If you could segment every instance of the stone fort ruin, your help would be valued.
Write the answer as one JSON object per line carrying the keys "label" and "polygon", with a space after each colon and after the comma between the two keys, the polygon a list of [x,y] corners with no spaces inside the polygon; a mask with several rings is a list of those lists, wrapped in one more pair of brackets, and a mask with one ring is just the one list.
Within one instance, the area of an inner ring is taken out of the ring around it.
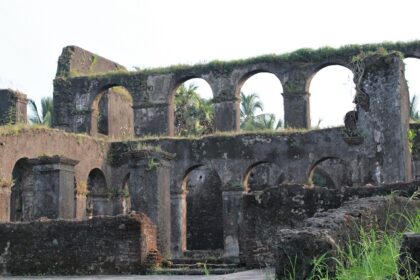
{"label": "stone fort ruin", "polygon": [[[4,126],[0,131],[0,174],[2,178],[0,192],[0,264],[4,274],[142,273],[162,262],[168,266],[197,261],[210,260],[248,268],[276,265],[278,277],[282,278],[289,255],[298,256],[303,279],[309,268],[311,257],[335,250],[337,246],[356,236],[354,226],[382,227],[387,210],[398,211],[405,206],[414,211],[420,207],[419,201],[407,199],[418,189],[415,179],[420,176],[418,140],[407,137],[409,130],[417,131],[420,127],[409,123],[409,96],[402,59],[406,57],[420,58],[420,42],[351,46],[338,49],[300,50],[286,55],[257,57],[253,59],[129,72],[123,66],[75,46],[65,47],[59,59],[54,85],[53,129],[18,125],[26,118],[26,97],[22,94],[7,90],[0,91],[0,107]],[[343,127],[310,130],[309,83],[318,70],[330,65],[341,65],[353,71],[356,88],[356,109],[343,116]],[[260,72],[268,72],[277,76],[283,86],[285,131],[271,132],[239,133],[239,88],[249,76]],[[202,78],[212,86],[216,134],[195,138],[174,137],[174,94],[179,85],[192,78]],[[308,185],[314,173],[320,174],[328,181],[327,188]],[[398,193],[396,198],[387,197],[391,193]]]}

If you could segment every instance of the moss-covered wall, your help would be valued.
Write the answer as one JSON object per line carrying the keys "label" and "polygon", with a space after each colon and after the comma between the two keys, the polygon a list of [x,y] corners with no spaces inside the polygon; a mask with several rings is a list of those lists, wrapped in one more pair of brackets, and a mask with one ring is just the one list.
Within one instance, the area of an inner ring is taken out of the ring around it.
{"label": "moss-covered wall", "polygon": [[[354,71],[354,57],[377,51],[383,54],[393,51],[399,51],[406,57],[420,57],[420,41],[404,43],[389,43],[362,45],[351,45],[336,49],[325,47],[317,50],[303,49],[285,55],[267,55],[248,59],[232,61],[216,61],[206,64],[173,66],[165,68],[140,70],[136,72],[124,72],[119,66],[107,68],[103,71],[88,71],[96,60],[91,58],[88,64],[84,58],[88,53],[90,58],[97,56],[87,52],[69,52],[73,49],[79,51],[79,48],[71,47],[65,48],[61,57],[57,76],[54,82],[54,125],[75,132],[89,132],[90,113],[93,100],[100,91],[116,85],[123,86],[128,90],[133,97],[134,123],[135,135],[140,136],[151,134],[160,135],[173,135],[174,131],[173,108],[173,95],[177,87],[186,80],[193,78],[202,78],[210,84],[213,92],[213,100],[215,108],[215,129],[221,131],[234,131],[239,130],[239,94],[241,86],[248,77],[259,72],[267,72],[272,73],[278,77],[284,88],[285,125],[289,127],[302,128],[309,128],[310,124],[309,93],[309,87],[312,77],[322,68],[331,65],[342,65]],[[72,71],[80,71],[79,75],[71,75]]]}

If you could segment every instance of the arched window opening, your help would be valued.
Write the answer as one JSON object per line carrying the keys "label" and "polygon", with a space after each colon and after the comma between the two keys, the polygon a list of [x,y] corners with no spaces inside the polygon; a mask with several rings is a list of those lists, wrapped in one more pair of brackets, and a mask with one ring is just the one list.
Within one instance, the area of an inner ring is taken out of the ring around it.
{"label": "arched window opening", "polygon": [[175,135],[179,136],[200,135],[204,135],[213,133],[215,128],[214,123],[214,108],[212,100],[213,94],[210,85],[203,79],[199,78],[195,78],[186,81],[178,86],[175,91],[174,101],[174,123]]}
{"label": "arched window opening", "polygon": [[30,166],[27,161],[27,158],[22,158],[16,162],[12,172],[13,184],[11,188],[10,213],[10,221],[18,222],[23,221],[27,221],[31,219],[32,215],[32,192],[31,177]]}
{"label": "arched window opening", "polygon": [[322,128],[340,126],[344,125],[344,118],[346,113],[355,109],[355,104],[353,103],[355,95],[355,85],[353,81],[353,73],[348,68],[337,65],[333,65],[324,68],[317,72],[311,81],[309,90],[310,92],[310,104],[311,126],[315,128]]}
{"label": "arched window opening", "polygon": [[409,91],[410,103],[410,117],[411,121],[418,122],[420,121],[420,63],[420,59],[414,58],[404,58],[405,68],[405,75],[407,82]]}
{"label": "arched window opening", "polygon": [[276,186],[278,184],[282,183],[284,176],[279,168],[275,164],[267,162],[261,162],[263,163],[258,163],[250,167],[247,171],[244,177],[243,184],[245,191],[249,192],[256,191],[261,191],[270,187]]}
{"label": "arched window opening", "polygon": [[110,206],[109,204],[110,200],[109,199],[110,193],[108,190],[105,177],[103,173],[100,169],[94,168],[89,174],[87,182],[88,193],[87,198],[86,205],[86,209],[87,217],[97,216],[102,215],[106,215],[110,212],[109,210]]}
{"label": "arched window opening", "polygon": [[344,186],[352,186],[352,180],[351,171],[348,165],[342,160],[338,158],[327,158],[319,161],[311,170],[309,176],[308,184],[332,189],[336,188],[340,188]]}
{"label": "arched window opening", "polygon": [[282,93],[283,93],[283,88],[279,79],[274,74],[268,73],[257,73],[246,79],[240,89],[240,96],[241,100],[240,107],[240,128],[245,131],[266,130],[277,130],[284,127],[284,109]]}
{"label": "arched window opening", "polygon": [[134,131],[132,103],[132,98],[128,90],[120,86],[114,86],[102,91],[98,94],[93,102],[92,107],[91,134],[94,135],[107,135],[115,137],[128,137],[133,135]]}
{"label": "arched window opening", "polygon": [[222,182],[216,171],[205,166],[201,166],[194,169],[185,176],[183,182],[183,187],[186,192],[186,217],[183,217],[183,224],[186,229],[183,231],[186,233],[185,240],[187,250],[210,250],[223,249],[224,245],[223,236],[223,214],[222,210],[223,206],[221,186]]}

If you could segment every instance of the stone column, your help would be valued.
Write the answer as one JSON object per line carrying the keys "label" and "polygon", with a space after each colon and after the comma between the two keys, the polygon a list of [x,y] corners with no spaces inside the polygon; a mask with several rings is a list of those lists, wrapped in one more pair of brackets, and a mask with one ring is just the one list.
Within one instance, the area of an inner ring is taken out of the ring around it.
{"label": "stone column", "polygon": [[215,131],[239,131],[240,127],[240,100],[235,98],[231,100],[220,100],[214,99],[215,118]]}
{"label": "stone column", "polygon": [[310,112],[309,93],[304,91],[297,91],[287,90],[286,86],[283,94],[284,102],[284,119],[285,127],[296,128],[310,128],[311,124],[310,123]]}
{"label": "stone column", "polygon": [[28,160],[29,164],[32,165],[33,179],[33,187],[32,218],[35,219],[42,217],[46,217],[52,219],[62,218],[65,219],[70,219],[74,218],[75,208],[74,209],[75,203],[74,166],[79,162],[62,156],[57,156],[49,157],[46,156]]}
{"label": "stone column", "polygon": [[77,193],[76,195],[75,204],[75,219],[79,220],[83,220],[86,219],[86,199],[86,194],[81,194]]}
{"label": "stone column", "polygon": [[10,201],[11,191],[11,187],[10,182],[9,184],[5,184],[0,186],[0,205],[2,205],[0,213],[0,222],[9,222],[10,220]]}
{"label": "stone column", "polygon": [[171,246],[172,258],[178,258],[182,257],[187,248],[186,247],[186,192],[180,193],[171,193]]}
{"label": "stone column", "polygon": [[[366,177],[370,174],[372,179],[378,184],[386,184],[398,182],[406,182],[412,180],[412,175],[411,154],[409,150],[408,132],[409,126],[409,94],[407,84],[404,75],[404,63],[398,54],[391,54],[387,56],[374,55],[354,63],[359,63],[363,70],[363,75],[356,86],[357,93],[355,99],[357,103],[357,131],[364,140],[364,145],[371,154],[370,158],[369,167],[366,171]],[[355,81],[358,81],[360,74],[355,73]]]}
{"label": "stone column", "polygon": [[170,258],[171,232],[171,213],[170,190],[170,161],[173,157],[169,154],[165,152],[150,150],[140,150],[129,153],[129,162],[130,174],[129,185],[132,210],[144,213],[150,218],[157,227],[158,235],[158,249],[165,258]]}
{"label": "stone column", "polygon": [[152,104],[140,104],[133,106],[134,114],[134,131],[136,136],[155,135],[173,135],[173,116],[170,116],[169,112],[171,112],[169,104],[165,103],[156,103]]}
{"label": "stone column", "polygon": [[240,227],[242,223],[242,200],[243,190],[240,188],[224,189],[222,193],[223,201],[223,218],[224,240],[224,257],[232,257],[239,258],[239,239]]}

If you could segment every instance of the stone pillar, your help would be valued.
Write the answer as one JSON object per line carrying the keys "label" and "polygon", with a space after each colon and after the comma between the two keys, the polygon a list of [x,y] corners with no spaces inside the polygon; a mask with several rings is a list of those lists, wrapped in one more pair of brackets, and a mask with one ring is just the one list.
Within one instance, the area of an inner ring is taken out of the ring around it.
{"label": "stone pillar", "polygon": [[286,90],[286,87],[283,94],[284,102],[284,119],[285,127],[296,128],[311,128],[310,117],[310,112],[309,93],[304,91],[296,91]]}
{"label": "stone pillar", "polygon": [[11,191],[11,187],[10,182],[9,184],[5,184],[0,186],[0,205],[2,205],[0,213],[0,222],[9,222],[10,220],[10,201]]}
{"label": "stone pillar", "polygon": [[239,258],[239,239],[240,227],[242,223],[242,200],[243,190],[240,188],[235,188],[233,189],[227,189],[223,190],[222,194],[223,200],[223,218],[224,240],[224,257],[232,257]]}
{"label": "stone pillar", "polygon": [[46,217],[52,219],[62,218],[65,219],[70,219],[74,218],[75,209],[74,206],[75,197],[74,166],[79,162],[62,156],[57,156],[49,157],[45,156],[34,159],[27,160],[32,165],[33,179],[33,199],[32,218],[35,219],[42,217]]}
{"label": "stone pillar", "polygon": [[76,195],[75,204],[75,219],[79,220],[83,220],[86,219],[86,200],[87,202],[86,194],[81,194],[77,193]]}
{"label": "stone pillar", "polygon": [[171,232],[171,213],[170,190],[170,161],[173,157],[169,154],[165,152],[149,150],[140,150],[129,153],[129,162],[130,172],[129,185],[131,201],[131,206],[132,210],[144,213],[148,216],[157,227],[158,233],[158,249],[165,258],[170,258]]}
{"label": "stone pillar", "polygon": [[134,131],[136,136],[155,135],[173,135],[174,131],[173,130],[173,116],[170,116],[170,105],[166,103],[157,103],[153,104],[141,104],[133,106],[134,114]]}
{"label": "stone pillar", "polygon": [[217,98],[214,102],[215,118],[215,131],[239,131],[240,127],[240,99],[226,100],[217,100]]}
{"label": "stone pillar", "polygon": [[187,249],[186,244],[186,192],[180,193],[171,193],[171,246],[172,258],[178,258],[182,257],[184,253]]}
{"label": "stone pillar", "polygon": [[408,132],[409,126],[409,94],[407,84],[404,75],[404,63],[398,54],[391,54],[387,56],[374,55],[354,63],[359,63],[362,75],[360,79],[360,73],[355,73],[356,89],[357,93],[355,98],[357,105],[357,132],[364,140],[364,146],[369,148],[371,155],[370,170],[366,170],[377,184],[386,184],[398,182],[409,182],[412,178],[411,154],[409,150]]}
{"label": "stone pillar", "polygon": [[26,95],[19,92],[8,89],[0,89],[0,125],[8,124],[25,123],[27,122],[27,104],[28,100]]}

